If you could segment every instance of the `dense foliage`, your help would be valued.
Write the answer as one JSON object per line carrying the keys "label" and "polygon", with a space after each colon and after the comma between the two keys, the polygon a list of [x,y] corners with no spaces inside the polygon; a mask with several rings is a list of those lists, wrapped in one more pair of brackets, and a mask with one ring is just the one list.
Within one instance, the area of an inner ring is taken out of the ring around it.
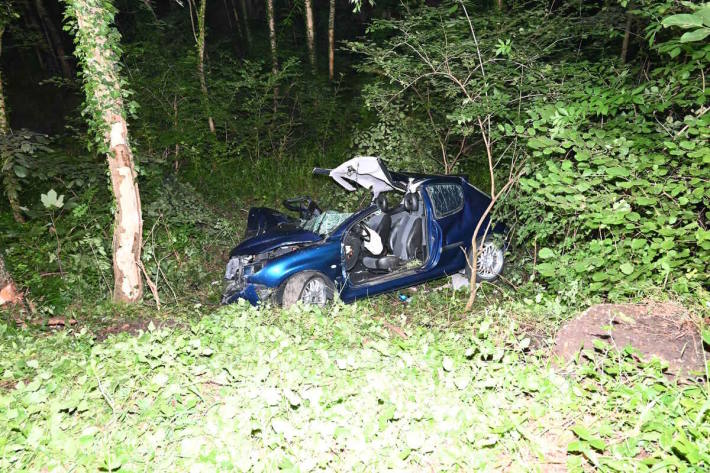
{"label": "dense foliage", "polygon": [[[661,25],[699,26],[707,29],[708,6],[697,10],[694,16],[673,15],[673,2],[647,2],[628,13],[645,17],[646,44],[640,44],[634,62],[622,64],[616,56],[618,43],[606,16],[621,11],[617,6],[605,8],[568,4],[551,12],[545,3],[528,2],[496,14],[467,16],[458,1],[416,10],[398,20],[376,20],[370,28],[374,40],[350,45],[366,58],[360,70],[379,77],[364,88],[366,105],[382,112],[380,121],[359,137],[364,149],[380,152],[405,166],[424,161],[441,170],[472,168],[465,160],[469,155],[479,168],[486,166],[480,133],[489,134],[502,183],[515,165],[525,162],[520,182],[507,197],[498,215],[515,226],[515,242],[530,255],[525,266],[547,287],[574,300],[579,293],[617,299],[651,292],[656,288],[670,288],[679,293],[698,292],[710,271],[710,247],[707,216],[710,170],[709,124],[705,75],[710,59],[710,45],[699,38],[661,29]],[[416,152],[394,145],[405,140]],[[406,138],[418,135],[428,146]],[[482,117],[489,129],[478,126]]]}
{"label": "dense foliage", "polygon": [[[570,371],[560,374],[548,366],[546,358],[529,350],[530,339],[515,335],[516,326],[504,310],[492,307],[487,315],[476,316],[454,329],[413,328],[405,340],[390,333],[372,308],[362,304],[332,307],[327,313],[297,308],[285,313],[234,305],[188,325],[157,329],[152,322],[136,336],[122,334],[98,343],[86,329],[40,338],[0,324],[0,370],[11,391],[0,390],[0,468],[21,470],[190,471],[367,471],[432,469],[436,471],[527,471],[535,463],[543,470],[565,467],[572,472],[584,471],[587,466],[604,471],[701,471],[709,462],[708,390],[698,385],[680,386],[664,378],[659,362],[639,363],[632,349],[619,353],[602,346],[600,352],[588,351]],[[185,316],[199,315],[201,308],[185,308]]]}

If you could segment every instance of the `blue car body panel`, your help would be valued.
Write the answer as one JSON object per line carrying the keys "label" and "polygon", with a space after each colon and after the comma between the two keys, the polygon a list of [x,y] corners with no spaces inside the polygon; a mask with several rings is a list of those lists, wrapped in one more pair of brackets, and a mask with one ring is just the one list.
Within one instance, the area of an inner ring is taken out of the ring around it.
{"label": "blue car body panel", "polygon": [[306,247],[278,257],[272,260],[262,269],[251,277],[251,282],[272,287],[278,287],[291,276],[302,271],[316,271],[324,274],[334,281],[340,275],[340,241],[329,240],[318,244]]}
{"label": "blue car body panel", "polygon": [[[465,268],[466,260],[465,252],[470,248],[473,231],[490,203],[489,196],[472,186],[464,178],[449,176],[425,176],[417,186],[424,207],[427,255],[422,268],[395,273],[390,277],[379,278],[369,283],[352,284],[343,268],[343,239],[351,227],[378,210],[374,205],[353,214],[326,237],[297,228],[290,218],[271,209],[254,208],[249,213],[247,234],[257,234],[240,243],[231,253],[230,257],[261,254],[289,245],[295,245],[294,250],[269,258],[255,271],[245,277],[246,283],[242,289],[222,302],[228,303],[243,298],[254,304],[260,303],[259,292],[273,294],[292,276],[303,271],[312,271],[321,273],[333,281],[342,300],[346,302],[414,285],[458,272]],[[436,219],[432,201],[426,189],[433,184],[459,184],[463,191],[463,204],[459,210]],[[488,232],[505,232],[505,226],[497,225]],[[487,217],[481,226],[480,234],[488,227]]]}
{"label": "blue car body panel", "polygon": [[241,255],[251,255],[263,253],[286,245],[297,245],[319,241],[322,237],[312,232],[294,228],[276,228],[259,236],[246,239],[242,242],[230,252],[230,257]]}

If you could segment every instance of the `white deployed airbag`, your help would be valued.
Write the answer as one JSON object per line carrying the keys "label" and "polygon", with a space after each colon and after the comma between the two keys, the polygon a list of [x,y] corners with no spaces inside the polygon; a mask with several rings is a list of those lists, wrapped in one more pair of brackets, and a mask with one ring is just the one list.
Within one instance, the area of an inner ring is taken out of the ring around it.
{"label": "white deployed airbag", "polygon": [[348,191],[355,191],[353,184],[358,185],[371,190],[375,199],[380,193],[396,189],[403,191],[403,189],[398,189],[392,182],[388,172],[378,157],[368,157],[360,156],[349,160],[343,163],[329,172],[329,175],[340,185]]}

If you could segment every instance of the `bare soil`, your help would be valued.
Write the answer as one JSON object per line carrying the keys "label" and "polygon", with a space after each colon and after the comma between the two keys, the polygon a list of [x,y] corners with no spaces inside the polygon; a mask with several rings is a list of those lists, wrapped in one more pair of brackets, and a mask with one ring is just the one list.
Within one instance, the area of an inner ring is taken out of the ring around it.
{"label": "bare soil", "polygon": [[125,332],[134,335],[139,333],[148,331],[150,323],[152,322],[156,328],[172,328],[183,324],[175,320],[169,319],[163,320],[141,319],[134,319],[136,320],[118,321],[116,323],[94,328],[94,333],[97,341],[103,341],[111,335],[118,334]]}
{"label": "bare soil", "polygon": [[581,348],[593,350],[593,339],[598,339],[621,350],[630,345],[639,351],[643,360],[648,360],[655,356],[669,363],[668,374],[684,376],[694,373],[704,373],[706,360],[710,360],[710,352],[703,345],[698,326],[683,307],[670,303],[647,303],[645,304],[599,304],[591,307],[574,319],[563,325],[556,337],[555,354],[567,360],[572,359]]}

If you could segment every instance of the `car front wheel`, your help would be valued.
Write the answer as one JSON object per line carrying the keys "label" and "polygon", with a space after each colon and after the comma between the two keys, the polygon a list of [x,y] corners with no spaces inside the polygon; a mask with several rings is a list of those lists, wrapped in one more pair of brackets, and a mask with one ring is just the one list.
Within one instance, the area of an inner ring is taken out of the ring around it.
{"label": "car front wheel", "polygon": [[307,271],[298,273],[290,278],[285,284],[281,298],[281,306],[288,307],[300,301],[305,305],[309,305],[324,306],[327,302],[333,298],[334,288],[332,281],[321,273]]}
{"label": "car front wheel", "polygon": [[[485,239],[479,238],[477,242],[478,251],[476,265],[476,282],[484,281],[491,282],[496,280],[502,272],[504,265],[504,251],[502,242],[493,235],[489,235]],[[471,265],[473,261],[473,255],[471,249],[468,252],[468,261],[466,267],[466,277],[470,280],[472,276],[472,272]]]}

